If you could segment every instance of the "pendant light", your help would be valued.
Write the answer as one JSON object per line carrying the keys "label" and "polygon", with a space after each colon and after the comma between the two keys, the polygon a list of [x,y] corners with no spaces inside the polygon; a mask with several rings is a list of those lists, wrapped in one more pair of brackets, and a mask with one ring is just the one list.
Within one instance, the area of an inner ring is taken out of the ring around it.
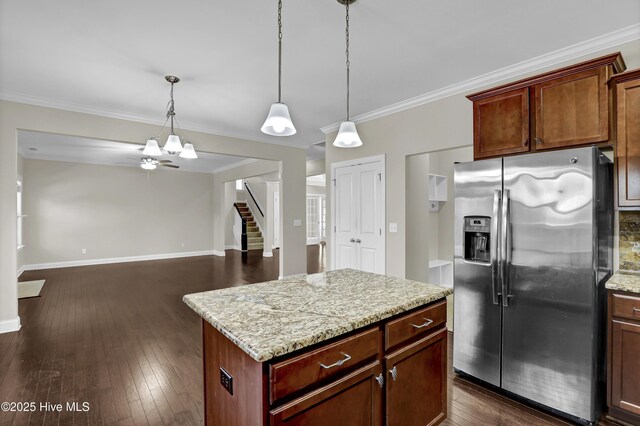
{"label": "pendant light", "polygon": [[281,84],[282,52],[282,0],[278,0],[278,101],[272,104],[267,117],[261,129],[263,133],[274,136],[289,136],[296,133],[296,129],[291,119],[287,105],[281,102]]}
{"label": "pendant light", "polygon": [[350,76],[349,35],[349,5],[355,2],[355,0],[338,0],[339,3],[345,5],[346,13],[346,28],[345,32],[346,40],[346,80],[347,84],[346,99],[346,120],[340,124],[339,130],[333,145],[340,148],[353,148],[361,146],[363,144],[358,134],[355,123],[350,120],[349,100],[350,96]]}
{"label": "pendant light", "polygon": [[164,78],[171,84],[170,95],[170,99],[167,110],[165,123],[160,132],[161,134],[170,119],[170,133],[164,146],[161,151],[158,140],[159,136],[148,139],[142,153],[147,156],[154,157],[162,155],[162,150],[171,155],[180,154],[180,158],[193,159],[198,158],[197,154],[192,144],[185,140],[185,145],[183,146],[179,136],[175,134],[174,127],[175,114],[175,104],[173,94],[174,85],[181,80],[177,77],[169,75]]}

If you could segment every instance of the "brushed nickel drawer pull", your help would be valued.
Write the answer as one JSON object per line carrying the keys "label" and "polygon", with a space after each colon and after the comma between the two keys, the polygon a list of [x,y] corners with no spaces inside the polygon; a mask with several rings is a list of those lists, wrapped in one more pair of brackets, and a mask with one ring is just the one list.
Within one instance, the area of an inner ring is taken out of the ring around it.
{"label": "brushed nickel drawer pull", "polygon": [[322,363],[320,364],[322,368],[327,369],[338,366],[342,366],[343,364],[351,359],[351,356],[345,353],[342,352],[340,353],[346,357],[328,366]]}
{"label": "brushed nickel drawer pull", "polygon": [[390,370],[389,371],[394,381],[396,381],[398,375],[396,366],[395,366]]}
{"label": "brushed nickel drawer pull", "polygon": [[379,374],[379,375],[375,377],[375,378],[378,383],[380,388],[383,388],[384,384],[384,378],[382,373]]}
{"label": "brushed nickel drawer pull", "polygon": [[412,323],[411,324],[413,327],[418,329],[426,327],[430,325],[434,322],[432,319],[422,318],[426,320],[426,322],[421,325],[417,325]]}
{"label": "brushed nickel drawer pull", "polygon": [[635,312],[640,312],[640,308],[634,307],[633,310]]}

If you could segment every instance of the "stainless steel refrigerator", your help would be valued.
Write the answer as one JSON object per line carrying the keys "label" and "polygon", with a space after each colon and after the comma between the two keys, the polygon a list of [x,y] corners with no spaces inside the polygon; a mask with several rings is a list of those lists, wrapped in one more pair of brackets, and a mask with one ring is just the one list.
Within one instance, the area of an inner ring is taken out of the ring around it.
{"label": "stainless steel refrigerator", "polygon": [[455,188],[454,369],[582,423],[597,422],[604,395],[604,344],[606,339],[604,323],[605,298],[604,283],[611,273],[613,213],[612,162],[595,147],[589,147],[460,163],[454,166]]}

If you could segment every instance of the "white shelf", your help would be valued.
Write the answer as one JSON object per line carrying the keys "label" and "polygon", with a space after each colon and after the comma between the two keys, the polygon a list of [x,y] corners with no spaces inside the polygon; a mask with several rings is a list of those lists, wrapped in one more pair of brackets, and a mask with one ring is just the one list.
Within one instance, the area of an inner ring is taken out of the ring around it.
{"label": "white shelf", "polygon": [[429,283],[440,285],[446,287],[453,288],[453,263],[449,261],[437,259],[435,260],[429,261]]}
{"label": "white shelf", "polygon": [[430,211],[439,211],[442,204],[447,201],[447,177],[445,176],[433,174],[428,174],[429,184],[429,192],[428,196],[430,208]]}

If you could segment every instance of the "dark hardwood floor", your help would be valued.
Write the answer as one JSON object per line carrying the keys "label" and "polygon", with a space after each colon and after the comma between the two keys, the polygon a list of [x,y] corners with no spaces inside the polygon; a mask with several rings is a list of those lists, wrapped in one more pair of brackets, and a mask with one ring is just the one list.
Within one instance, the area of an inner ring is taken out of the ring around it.
{"label": "dark hardwood floor", "polygon": [[[203,404],[200,318],[180,301],[184,294],[274,279],[278,276],[278,257],[264,258],[260,252],[253,252],[244,257],[234,251],[228,251],[225,258],[212,256],[25,272],[19,280],[47,279],[41,297],[19,300],[19,313],[24,327],[17,333],[0,334],[0,401],[49,403],[89,402],[90,411],[68,411],[0,412],[0,425],[143,424],[194,425],[203,424]],[[558,425],[566,422],[505,398],[481,387],[450,374],[449,416],[444,425]],[[309,246],[308,272],[324,270],[324,246]]]}

